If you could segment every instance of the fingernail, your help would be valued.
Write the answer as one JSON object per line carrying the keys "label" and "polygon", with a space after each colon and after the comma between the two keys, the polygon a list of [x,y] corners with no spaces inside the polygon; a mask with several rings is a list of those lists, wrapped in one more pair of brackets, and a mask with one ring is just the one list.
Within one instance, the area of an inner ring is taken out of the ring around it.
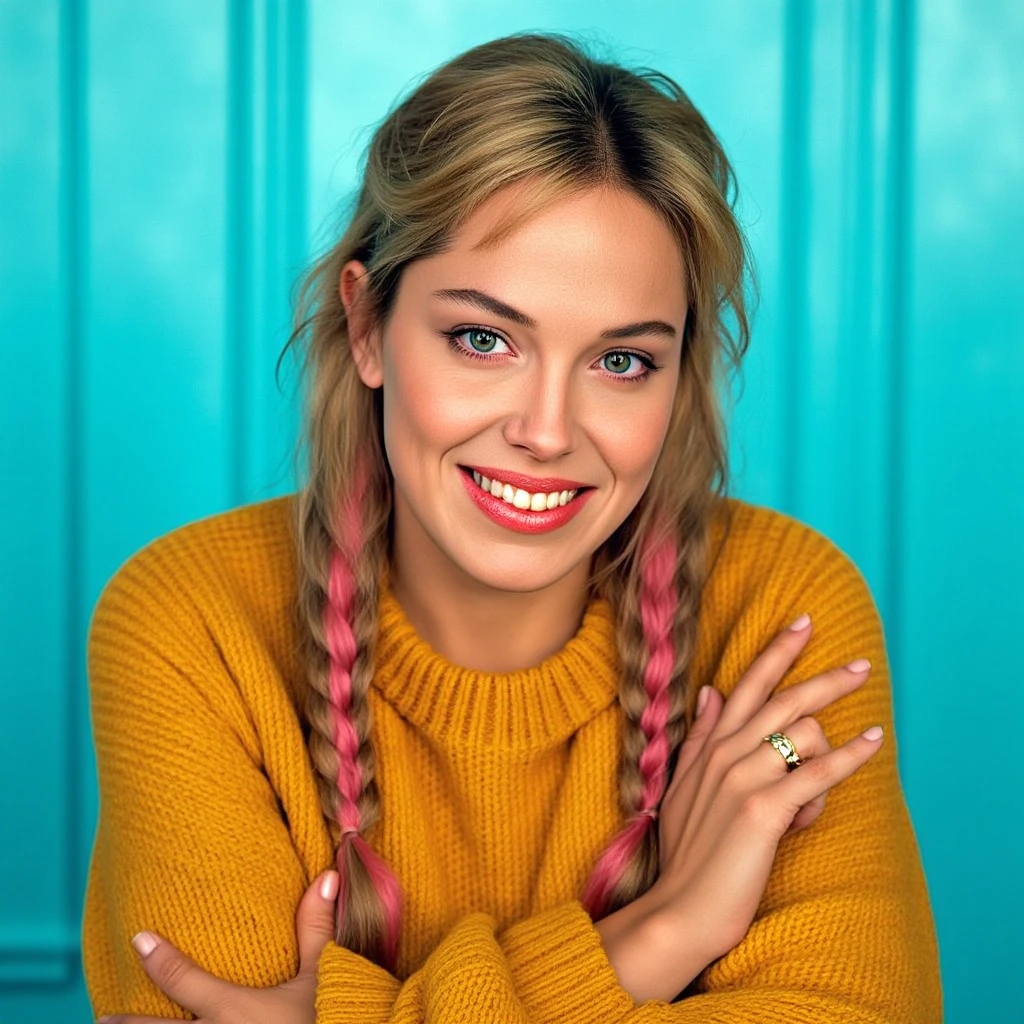
{"label": "fingernail", "polygon": [[864,732],[862,736],[870,741],[877,741],[882,737],[883,731],[881,727],[876,725],[871,727]]}
{"label": "fingernail", "polygon": [[809,614],[804,613],[787,628],[791,631],[798,632],[806,628],[811,622]]}
{"label": "fingernail", "polygon": [[338,876],[337,872],[332,870],[325,875],[320,886],[320,893],[323,899],[328,900],[332,900],[336,897],[338,889]]}
{"label": "fingernail", "polygon": [[870,668],[871,664],[869,660],[865,658],[859,658],[847,664],[845,667],[849,672],[861,672]]}
{"label": "fingernail", "polygon": [[710,694],[710,687],[705,685],[699,690],[696,711],[696,716],[699,717],[703,711],[705,707]]}
{"label": "fingernail", "polygon": [[132,940],[132,945],[141,957],[146,959],[158,945],[158,941],[150,932],[144,931],[135,935]]}

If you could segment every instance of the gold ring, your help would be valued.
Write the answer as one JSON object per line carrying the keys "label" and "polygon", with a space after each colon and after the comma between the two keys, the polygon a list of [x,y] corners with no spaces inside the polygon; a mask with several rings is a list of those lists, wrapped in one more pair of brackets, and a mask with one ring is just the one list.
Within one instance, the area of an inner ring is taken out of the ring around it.
{"label": "gold ring", "polygon": [[777,732],[763,738],[763,742],[769,742],[780,753],[787,765],[787,771],[791,771],[803,764],[803,760],[799,755],[793,743],[785,734]]}

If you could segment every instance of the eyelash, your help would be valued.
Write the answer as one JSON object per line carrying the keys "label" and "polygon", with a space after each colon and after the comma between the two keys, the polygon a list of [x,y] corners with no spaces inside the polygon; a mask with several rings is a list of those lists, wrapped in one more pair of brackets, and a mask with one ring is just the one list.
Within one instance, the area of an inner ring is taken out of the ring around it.
{"label": "eyelash", "polygon": [[[507,340],[499,333],[490,329],[476,326],[469,326],[440,332],[443,337],[447,338],[449,346],[452,350],[468,358],[489,361],[490,355],[477,352],[459,343],[457,338],[474,331],[486,334],[498,339],[507,345]],[[627,383],[639,383],[649,378],[652,373],[663,368],[654,363],[648,355],[631,349],[614,349],[601,356],[601,360],[612,354],[623,354],[631,356],[639,360],[646,369],[643,373],[628,377],[605,371],[606,376]]]}

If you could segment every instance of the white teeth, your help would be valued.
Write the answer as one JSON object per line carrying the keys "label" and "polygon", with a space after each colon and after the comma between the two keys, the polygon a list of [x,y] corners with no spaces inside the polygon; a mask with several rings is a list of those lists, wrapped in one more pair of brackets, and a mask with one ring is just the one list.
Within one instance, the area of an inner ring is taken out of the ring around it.
{"label": "white teeth", "polygon": [[472,475],[476,484],[486,491],[519,509],[535,511],[542,511],[565,505],[576,496],[577,491],[569,490],[531,493],[495,479],[490,479],[473,469]]}

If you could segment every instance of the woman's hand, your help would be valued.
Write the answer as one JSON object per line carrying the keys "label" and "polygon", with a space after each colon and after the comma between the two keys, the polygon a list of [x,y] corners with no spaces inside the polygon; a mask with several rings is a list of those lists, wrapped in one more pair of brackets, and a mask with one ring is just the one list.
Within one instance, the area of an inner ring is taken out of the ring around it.
{"label": "woman's hand", "polygon": [[[861,734],[833,751],[814,714],[864,684],[870,668],[864,661],[824,672],[772,696],[774,690],[811,635],[809,618],[800,629],[790,627],[775,638],[743,675],[728,700],[711,687],[703,690],[704,703],[682,747],[659,813],[659,878],[647,894],[648,904],[690,946],[696,941],[700,960],[705,965],[729,951],[745,937],[763,895],[781,838],[812,823],[823,812],[827,790],[853,774],[880,748],[881,730],[873,740]],[[788,735],[804,763],[791,771],[781,754],[762,739],[776,731]]]}
{"label": "woman's hand", "polygon": [[[157,944],[145,940],[153,933],[141,932],[132,941],[141,957],[145,971],[161,991],[208,1024],[236,1024],[241,1021],[251,1024],[314,1024],[317,962],[324,947],[335,935],[335,901],[338,885],[337,872],[329,871],[320,875],[306,891],[296,911],[296,925],[300,957],[298,973],[293,979],[274,988],[251,988],[233,984],[208,973],[164,938],[153,936]],[[171,1019],[127,1014],[103,1016],[100,1021],[122,1024],[154,1024]]]}

